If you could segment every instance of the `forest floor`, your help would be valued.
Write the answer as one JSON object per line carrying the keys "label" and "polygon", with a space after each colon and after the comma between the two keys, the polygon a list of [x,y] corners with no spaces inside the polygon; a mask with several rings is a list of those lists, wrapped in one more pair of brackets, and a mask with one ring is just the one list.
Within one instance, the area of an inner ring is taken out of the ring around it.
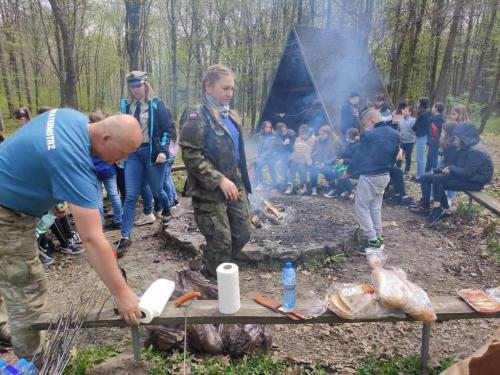
{"label": "forest floor", "polygon": [[[463,212],[466,206],[466,197],[461,193],[454,205],[455,213],[435,230],[428,225],[424,218],[411,213],[404,207],[383,203],[383,221],[389,265],[400,267],[408,273],[408,278],[422,287],[431,295],[456,295],[457,289],[472,287],[477,289],[500,285],[500,252],[498,248],[499,219],[484,209],[470,223],[464,219]],[[273,356],[307,366],[319,365],[331,373],[354,373],[357,363],[371,352],[377,356],[419,354],[420,346],[421,324],[406,323],[359,323],[344,325],[278,325],[274,327]],[[175,273],[187,267],[189,260],[175,249],[166,246],[159,236],[161,225],[156,223],[148,226],[134,228],[132,247],[119,262],[126,269],[129,283],[135,291],[141,292],[156,278],[174,278]],[[430,349],[431,362],[447,357],[461,358],[470,354],[484,343],[500,324],[499,319],[482,319],[467,321],[454,321],[433,325]],[[59,254],[56,263],[49,269],[49,309],[55,313],[61,310],[87,287],[100,281],[83,255],[72,257]],[[370,280],[370,268],[364,257],[347,256],[335,262],[315,262],[298,266],[298,290],[313,290],[321,299],[332,281],[350,282]],[[256,292],[279,299],[281,291],[279,265],[243,265],[240,272],[241,298],[253,298]],[[79,350],[91,345],[111,344],[131,354],[129,329],[84,329],[78,345]],[[354,219],[353,200],[333,200],[322,197],[303,197],[321,209],[329,210],[333,207],[345,213],[346,218]],[[485,142],[494,155],[497,173],[493,182],[488,188],[488,192],[500,198],[500,135],[487,135]],[[407,182],[409,194],[418,200],[419,188],[415,183]],[[119,238],[119,231],[106,232],[107,239],[114,241]],[[189,205],[189,200],[183,199],[181,205]]]}

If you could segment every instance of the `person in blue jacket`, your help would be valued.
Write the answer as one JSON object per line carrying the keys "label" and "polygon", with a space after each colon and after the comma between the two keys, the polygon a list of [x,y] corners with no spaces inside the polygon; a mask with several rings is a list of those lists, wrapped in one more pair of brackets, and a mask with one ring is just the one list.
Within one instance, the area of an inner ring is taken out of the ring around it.
{"label": "person in blue jacket", "polygon": [[359,254],[365,254],[368,249],[383,247],[381,209],[384,191],[390,180],[389,172],[391,167],[395,164],[399,148],[400,138],[398,133],[384,122],[379,110],[373,109],[365,113],[361,119],[365,130],[361,138],[360,144],[346,171],[346,176],[351,176],[355,173],[359,174],[359,181],[355,196],[355,212],[360,226],[367,240],[366,244]]}
{"label": "person in blue jacket", "polygon": [[[171,112],[163,101],[153,95],[153,90],[148,80],[148,75],[142,71],[132,71],[127,76],[128,94],[128,100],[123,99],[121,103],[121,112],[135,117],[141,125],[142,137],[142,143],[136,151],[130,154],[125,165],[125,197],[121,230],[121,239],[117,242],[118,257],[122,256],[131,243],[131,234],[135,216],[137,200],[144,183],[149,183],[154,199],[160,201],[163,209],[168,213],[169,203],[167,194],[163,189],[163,183],[165,176],[166,164],[169,154],[169,143],[172,131],[171,120]],[[169,220],[168,215],[164,215],[165,220]]]}

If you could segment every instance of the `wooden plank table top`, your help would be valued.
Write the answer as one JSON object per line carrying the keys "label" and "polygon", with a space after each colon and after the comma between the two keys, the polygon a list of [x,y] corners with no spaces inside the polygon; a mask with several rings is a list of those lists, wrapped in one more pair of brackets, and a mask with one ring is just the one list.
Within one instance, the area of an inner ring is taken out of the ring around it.
{"label": "wooden plank table top", "polygon": [[[174,302],[169,302],[160,317],[154,319],[149,325],[176,325],[184,323],[184,313],[186,312],[189,324],[286,324],[341,323],[416,321],[408,315],[404,318],[392,317],[380,319],[347,320],[341,318],[329,311],[318,317],[306,320],[293,320],[282,314],[273,311],[256,303],[252,300],[242,300],[239,312],[232,315],[226,315],[219,313],[217,306],[217,300],[195,300],[185,309],[175,307]],[[442,296],[430,298],[436,313],[438,321],[483,318],[500,318],[500,312],[491,314],[481,314],[475,311],[458,296]],[[128,325],[111,310],[104,310],[99,313],[90,313],[82,327],[88,328],[99,327],[124,327]],[[51,321],[55,319],[53,314],[43,313],[32,327],[37,330],[47,330]]]}
{"label": "wooden plank table top", "polygon": [[494,213],[500,216],[500,202],[493,197],[490,196],[485,193],[479,192],[466,192],[467,195]]}

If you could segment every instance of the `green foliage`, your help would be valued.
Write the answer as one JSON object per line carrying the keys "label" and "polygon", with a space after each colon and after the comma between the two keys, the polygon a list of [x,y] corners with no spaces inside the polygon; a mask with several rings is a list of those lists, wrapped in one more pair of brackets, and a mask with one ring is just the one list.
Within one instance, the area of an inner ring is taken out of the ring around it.
{"label": "green foliage", "polygon": [[83,351],[76,351],[73,355],[69,365],[64,372],[65,375],[84,375],[91,369],[96,365],[105,361],[105,360],[114,356],[117,354],[117,349],[110,345],[106,345],[102,346],[99,346],[87,349]]}
{"label": "green foliage", "polygon": [[308,271],[312,272],[316,272],[324,268],[327,268],[335,264],[339,264],[345,262],[347,259],[345,254],[341,253],[342,254],[337,254],[325,257],[317,257],[306,263],[304,263],[303,268]]}
{"label": "green foliage", "polygon": [[482,210],[482,206],[478,204],[473,202],[472,205],[471,211],[471,215],[472,216],[468,217],[468,207],[469,203],[467,202],[459,202],[457,206],[457,213],[462,217],[467,219],[471,219],[475,218],[479,215]]}
{"label": "green foliage", "polygon": [[492,222],[484,228],[484,232],[482,232],[486,235],[487,241],[487,247],[491,254],[493,258],[496,262],[500,262],[500,237],[498,232],[499,230],[499,219]]}
{"label": "green foliage", "polygon": [[[420,375],[421,373],[420,357],[415,355],[403,356],[396,353],[394,356],[383,358],[378,358],[373,354],[370,355],[358,364],[356,374],[359,375],[397,375],[401,374],[410,375]],[[435,366],[427,366],[427,373],[430,375],[436,375],[452,365],[455,360],[449,356],[439,361],[439,365]]]}
{"label": "green foliage", "polygon": [[[275,359],[269,354],[258,354],[250,356],[245,356],[241,359],[233,360],[225,356],[213,356],[209,355],[198,357],[188,354],[187,357],[187,366],[190,366],[190,373],[194,375],[209,375],[214,374],[237,375],[257,375],[282,374],[292,370],[299,371],[293,373],[308,374],[315,374],[320,375],[327,373],[322,370],[310,370],[294,366],[279,360]],[[183,371],[183,353],[175,352],[172,354],[160,353],[150,347],[143,350],[143,359],[150,364],[149,370],[149,374],[154,375],[165,375]]]}

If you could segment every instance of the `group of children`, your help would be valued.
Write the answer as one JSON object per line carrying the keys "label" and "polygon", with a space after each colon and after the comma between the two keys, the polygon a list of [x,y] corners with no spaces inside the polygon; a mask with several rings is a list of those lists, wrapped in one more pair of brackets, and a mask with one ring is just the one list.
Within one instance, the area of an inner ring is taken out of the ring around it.
{"label": "group of children", "polygon": [[[454,105],[446,119],[444,104],[438,102],[431,109],[427,98],[420,98],[416,118],[412,117],[411,108],[406,102],[400,103],[397,109],[391,113],[382,97],[377,97],[375,106],[359,113],[356,108],[360,96],[353,92],[343,108],[341,134],[345,139],[340,140],[329,125],[322,126],[316,135],[306,123],[298,127],[298,136],[283,123],[276,124],[276,131],[268,120],[263,124],[259,139],[256,164],[258,188],[264,184],[264,167],[268,166],[272,186],[278,188],[280,179],[287,183],[284,194],[292,194],[296,189],[299,195],[308,193],[308,175],[311,196],[318,195],[318,175],[323,175],[328,188],[327,197],[334,197],[343,194],[351,195],[354,189],[351,179],[357,180],[355,208],[358,221],[367,239],[361,253],[370,248],[382,248],[384,242],[381,225],[381,207],[384,193],[392,186],[391,200],[398,204],[408,206],[412,212],[428,215],[433,224],[447,214],[456,190],[480,190],[491,180],[493,173],[493,164],[487,151],[479,142],[479,134],[476,127],[468,121],[467,111],[463,105]],[[422,197],[417,203],[406,195],[404,174],[409,177],[412,164],[412,152],[416,148],[416,173],[410,179],[422,185]],[[431,192],[435,203],[431,208]],[[472,165],[470,160],[475,160],[477,165]],[[275,173],[278,165],[280,173]],[[357,127],[352,127],[358,121]],[[298,173],[298,185],[296,179]]]}
{"label": "group of children", "polygon": [[[264,172],[265,167],[269,172],[271,187],[278,189],[283,186],[285,194],[291,194],[296,191],[300,194],[308,194],[310,185],[310,194],[314,196],[318,195],[318,175],[324,176],[328,189],[324,195],[328,197],[334,197],[343,194],[350,195],[353,190],[353,184],[343,174],[356,150],[359,139],[359,130],[352,128],[347,134],[346,146],[341,142],[331,127],[327,125],[320,127],[317,136],[307,124],[302,124],[298,129],[298,135],[283,123],[278,122],[275,131],[270,121],[265,121],[262,125],[259,137],[254,165],[256,170],[257,190],[261,189],[265,183]],[[298,174],[299,184],[294,183]]]}

